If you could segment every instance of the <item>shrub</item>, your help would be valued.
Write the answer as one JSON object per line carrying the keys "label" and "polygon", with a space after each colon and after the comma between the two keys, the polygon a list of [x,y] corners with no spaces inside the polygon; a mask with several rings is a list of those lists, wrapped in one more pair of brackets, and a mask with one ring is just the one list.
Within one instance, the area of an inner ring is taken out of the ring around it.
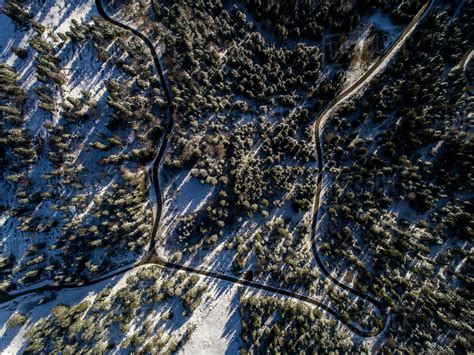
{"label": "shrub", "polygon": [[28,318],[24,315],[19,313],[16,313],[9,319],[6,325],[7,327],[7,329],[9,329],[20,326],[26,323],[27,319]]}

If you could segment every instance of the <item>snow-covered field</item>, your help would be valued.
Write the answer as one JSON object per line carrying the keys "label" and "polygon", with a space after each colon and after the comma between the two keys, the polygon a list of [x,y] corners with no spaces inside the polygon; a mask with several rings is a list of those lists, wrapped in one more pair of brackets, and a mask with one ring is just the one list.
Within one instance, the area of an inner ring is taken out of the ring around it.
{"label": "snow-covered field", "polygon": [[180,352],[183,354],[197,354],[201,355],[214,354],[233,354],[238,353],[241,343],[240,334],[239,295],[241,291],[240,287],[218,280],[209,292],[210,296],[206,303],[197,310],[189,320],[198,325],[191,337]]}

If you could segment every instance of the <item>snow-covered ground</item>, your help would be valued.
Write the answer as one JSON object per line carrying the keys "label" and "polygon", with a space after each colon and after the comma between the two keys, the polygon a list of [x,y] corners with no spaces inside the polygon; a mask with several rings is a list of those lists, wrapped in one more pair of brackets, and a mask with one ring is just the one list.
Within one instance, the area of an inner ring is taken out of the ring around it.
{"label": "snow-covered ground", "polygon": [[235,354],[239,352],[239,347],[242,345],[240,336],[241,328],[239,310],[239,295],[241,291],[241,287],[236,286],[227,282],[217,281],[210,291],[209,289],[210,297],[193,315],[190,320],[198,325],[191,337],[180,352],[183,354],[195,355],[228,354]]}
{"label": "snow-covered ground", "polygon": [[[371,53],[371,51],[381,52],[385,52],[389,45],[394,42],[403,29],[403,27],[395,26],[390,19],[379,11],[377,11],[360,25],[351,35],[348,41],[347,45],[353,44],[355,53],[348,69],[345,73],[345,87],[349,86],[355,82],[377,59],[378,53]],[[379,35],[373,35],[375,30],[380,32]]]}

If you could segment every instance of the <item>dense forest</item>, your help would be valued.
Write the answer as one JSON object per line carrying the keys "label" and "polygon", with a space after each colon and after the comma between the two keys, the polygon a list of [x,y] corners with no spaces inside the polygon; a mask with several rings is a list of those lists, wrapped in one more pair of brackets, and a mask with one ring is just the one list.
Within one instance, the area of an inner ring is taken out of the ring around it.
{"label": "dense forest", "polygon": [[[94,6],[83,20],[73,18],[68,26],[46,21],[43,12],[55,1],[5,0],[1,16],[19,37],[0,55],[0,295],[6,295],[45,283],[80,285],[140,261],[148,251],[157,210],[163,209],[156,240],[156,254],[168,262],[271,286],[312,298],[332,311],[290,297],[242,291],[238,301],[241,353],[354,352],[468,352],[472,347],[472,239],[474,231],[472,196],[472,94],[468,58],[474,41],[470,25],[474,12],[472,1],[407,1],[355,0],[351,1],[255,0],[101,1],[116,20],[131,25],[151,41],[159,55],[172,96],[172,108],[165,96],[151,54],[142,39],[98,16]],[[83,299],[54,305],[51,294],[41,300],[52,312],[29,323],[30,312],[18,311],[6,323],[8,330],[28,326],[26,352],[108,352],[112,349],[139,353],[176,352],[184,346],[196,328],[191,318],[208,294],[207,278],[163,269],[161,265],[135,268],[116,285],[101,286]],[[375,64],[383,68],[344,103],[334,108],[317,132],[315,126],[321,112]],[[387,64],[378,62],[425,4],[428,10]],[[150,176],[162,140],[166,150],[156,176]],[[350,327],[377,338],[372,343],[355,334]],[[172,110],[174,122],[169,137],[164,134]],[[161,191],[154,191],[153,181],[159,181]],[[320,142],[323,156],[316,154]]]}

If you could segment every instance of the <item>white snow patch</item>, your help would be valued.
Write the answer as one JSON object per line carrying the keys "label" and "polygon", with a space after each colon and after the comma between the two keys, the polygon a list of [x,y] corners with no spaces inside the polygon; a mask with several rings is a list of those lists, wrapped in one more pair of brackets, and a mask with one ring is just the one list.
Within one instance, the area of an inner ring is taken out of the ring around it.
{"label": "white snow patch", "polygon": [[216,291],[213,295],[213,300],[209,300],[199,309],[195,312],[189,321],[191,323],[199,324],[189,340],[181,350],[179,354],[200,354],[204,355],[215,354],[237,354],[241,345],[240,331],[239,298],[239,290],[238,286],[229,286],[229,283],[219,281],[216,285]]}

